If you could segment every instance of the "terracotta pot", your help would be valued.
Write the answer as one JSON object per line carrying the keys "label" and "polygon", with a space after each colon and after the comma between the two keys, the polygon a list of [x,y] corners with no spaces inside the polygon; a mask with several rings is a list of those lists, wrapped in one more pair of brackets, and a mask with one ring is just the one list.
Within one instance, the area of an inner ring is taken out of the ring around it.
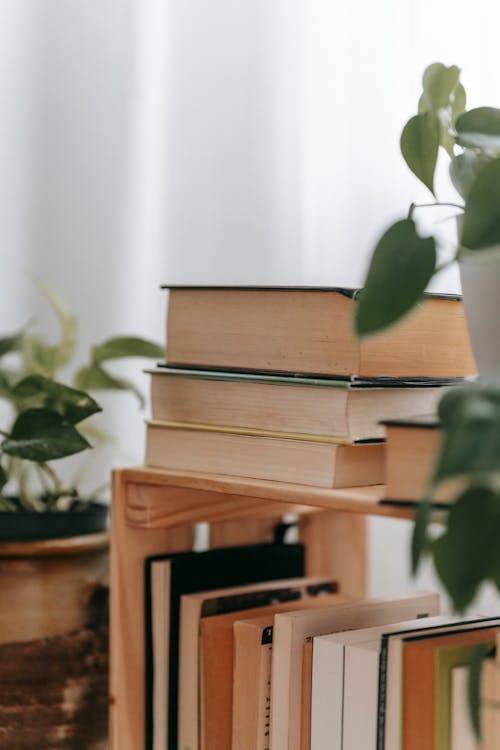
{"label": "terracotta pot", "polygon": [[108,635],[108,538],[106,533],[56,540],[0,544],[0,747],[4,750],[32,750],[37,747],[46,750],[99,750],[107,747]]}
{"label": "terracotta pot", "polygon": [[500,246],[489,249],[464,253],[459,263],[465,313],[473,352],[477,365],[479,373],[482,378],[492,378],[500,376]]}

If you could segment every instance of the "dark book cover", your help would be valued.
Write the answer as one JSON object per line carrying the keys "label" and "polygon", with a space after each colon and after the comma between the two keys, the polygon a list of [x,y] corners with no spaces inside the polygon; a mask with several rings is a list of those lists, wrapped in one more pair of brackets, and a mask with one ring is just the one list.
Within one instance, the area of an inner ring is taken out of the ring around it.
{"label": "dark book cover", "polygon": [[152,637],[151,598],[151,567],[155,561],[170,560],[170,618],[168,740],[168,750],[177,750],[178,689],[180,602],[182,595],[214,589],[289,578],[296,578],[304,575],[304,546],[299,544],[261,544],[255,545],[216,549],[200,552],[161,555],[148,558],[145,563],[145,605],[146,609],[145,668],[146,699],[145,712],[146,750],[151,750],[153,739],[153,691],[154,659]]}
{"label": "dark book cover", "polygon": [[308,386],[347,389],[352,390],[375,389],[399,389],[439,387],[464,383],[464,378],[459,377],[445,378],[421,377],[408,378],[374,377],[370,378],[351,375],[342,376],[323,374],[307,374],[278,371],[246,370],[235,368],[221,368],[209,370],[204,366],[198,366],[191,364],[186,368],[159,361],[156,369],[146,368],[145,372],[149,374],[161,373],[173,377],[187,377],[212,380],[226,381],[244,381],[250,383],[260,383],[295,386]]}
{"label": "dark book cover", "polygon": [[[312,292],[318,293],[325,292],[329,293],[333,292],[341,294],[347,297],[355,299],[364,290],[361,288],[334,286],[287,285],[200,285],[178,284],[162,284],[160,288],[166,290],[180,290],[221,291],[264,291],[285,292],[289,291]],[[431,298],[457,300],[462,300],[462,296],[457,294],[434,292],[424,292],[423,299]]]}

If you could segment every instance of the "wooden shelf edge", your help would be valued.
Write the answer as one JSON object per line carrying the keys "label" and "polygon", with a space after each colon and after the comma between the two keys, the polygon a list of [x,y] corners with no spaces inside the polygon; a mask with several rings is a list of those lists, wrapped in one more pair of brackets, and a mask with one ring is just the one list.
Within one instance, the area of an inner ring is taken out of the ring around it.
{"label": "wooden shelf edge", "polygon": [[[407,506],[387,505],[380,502],[384,495],[384,485],[335,489],[315,487],[264,480],[257,480],[239,477],[206,474],[195,472],[185,472],[161,470],[144,467],[115,470],[125,484],[169,488],[180,488],[224,495],[231,495],[296,505],[309,506],[343,512],[386,517],[405,520],[413,519],[414,509]],[[136,525],[144,526],[143,522]],[[129,523],[134,523],[130,518]]]}

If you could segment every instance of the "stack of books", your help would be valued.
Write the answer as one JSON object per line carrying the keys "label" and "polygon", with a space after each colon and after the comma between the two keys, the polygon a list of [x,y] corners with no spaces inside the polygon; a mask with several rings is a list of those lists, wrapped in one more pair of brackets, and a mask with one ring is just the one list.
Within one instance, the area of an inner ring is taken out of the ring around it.
{"label": "stack of books", "polygon": [[230,475],[332,488],[381,484],[385,477],[384,428],[378,421],[406,414],[433,413],[441,388],[475,371],[467,336],[461,301],[454,297],[430,297],[401,325],[384,336],[359,343],[354,337],[351,324],[356,292],[344,289],[274,288],[200,288],[178,287],[169,289],[166,362],[151,372],[152,418],[147,426],[146,465],[153,467]]}
{"label": "stack of books", "polygon": [[304,550],[300,544],[247,546],[161,556],[146,560],[147,675],[148,692],[146,748],[156,750],[406,750],[476,750],[475,739],[467,721],[466,666],[476,645],[494,646],[500,630],[500,617],[471,617],[464,619],[439,615],[439,597],[436,593],[419,592],[397,597],[349,601],[338,592],[335,580],[303,577]]}
{"label": "stack of books", "polygon": [[[412,710],[424,692],[427,700],[445,671],[462,665],[474,643],[490,642],[498,621],[440,619],[438,595],[425,593],[379,600],[347,601],[334,580],[304,577],[302,545],[277,544],[228,548],[150,558],[146,565],[146,749],[151,750],[304,750],[324,748],[433,748],[426,740],[438,730],[433,709],[423,731]],[[151,372],[152,418],[147,424],[146,465],[160,469],[226,475],[328,488],[381,484],[385,478],[385,428],[380,419],[397,420],[401,414],[433,413],[442,388],[475,371],[459,298],[431,296],[402,325],[379,338],[359,343],[350,328],[357,293],[346,289],[271,288],[173,288],[169,290],[166,361]],[[415,745],[401,745],[400,731],[415,739]],[[437,652],[446,666],[437,668]]]}

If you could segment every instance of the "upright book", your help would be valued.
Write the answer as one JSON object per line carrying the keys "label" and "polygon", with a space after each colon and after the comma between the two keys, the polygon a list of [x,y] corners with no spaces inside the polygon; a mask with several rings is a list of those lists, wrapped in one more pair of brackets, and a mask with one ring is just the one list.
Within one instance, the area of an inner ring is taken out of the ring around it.
{"label": "upright book", "polygon": [[151,557],[146,560],[145,571],[146,638],[145,649],[146,679],[146,750],[177,750],[179,627],[181,595],[221,587],[227,587],[257,582],[299,577],[304,574],[304,549],[302,545],[257,544],[253,545],[210,550],[205,552],[176,554]]}
{"label": "upright book", "polygon": [[[303,577],[296,579],[284,579],[280,581],[260,582],[248,585],[200,592],[181,596],[180,643],[179,649],[180,655],[178,741],[179,748],[198,749],[200,743],[199,730],[200,716],[199,712],[200,702],[200,630],[202,622],[207,619],[237,611],[239,617],[247,617],[247,610],[279,603],[288,603],[293,606],[302,601],[317,597],[325,593],[335,593],[338,587],[335,581],[322,577]],[[219,661],[220,648],[217,648],[217,661]],[[231,689],[231,685],[224,685],[225,690]]]}
{"label": "upright book", "polygon": [[303,645],[306,638],[351,629],[387,624],[415,617],[415,603],[420,604],[420,614],[428,613],[430,607],[435,608],[436,594],[415,593],[397,597],[364,600],[306,611],[298,611],[285,614],[277,614],[274,622],[272,668],[272,705],[271,750],[296,750],[300,742],[300,705],[302,674]]}
{"label": "upright book", "polygon": [[365,377],[413,378],[426,377],[463,377],[476,371],[470,348],[461,300],[455,297],[427,296],[414,313],[406,317],[402,323],[383,335],[359,342],[354,338],[352,320],[357,291],[342,288],[198,287],[169,287],[166,360],[171,366],[213,369],[249,370]]}

